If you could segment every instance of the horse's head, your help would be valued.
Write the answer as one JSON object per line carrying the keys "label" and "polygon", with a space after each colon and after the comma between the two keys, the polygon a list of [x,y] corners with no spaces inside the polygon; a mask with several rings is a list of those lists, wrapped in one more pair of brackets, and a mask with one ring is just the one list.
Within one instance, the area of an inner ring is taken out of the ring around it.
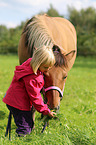
{"label": "horse's head", "polygon": [[45,89],[51,86],[54,86],[58,87],[56,91],[55,88],[55,87],[52,88],[54,89],[50,89],[47,91],[46,92],[44,98],[45,96],[45,100],[47,97],[47,105],[48,105],[50,109],[54,109],[58,110],[60,105],[61,96],[59,95],[61,95],[59,91],[58,90],[59,87],[63,94],[64,86],[64,85],[66,81],[67,77],[67,73],[63,68],[58,66],[58,67],[53,66],[46,74],[45,72]]}
{"label": "horse's head", "polygon": [[55,64],[48,72],[44,73],[45,79],[45,83],[44,87],[46,91],[45,90],[45,94],[44,99],[47,100],[47,105],[48,105],[50,109],[59,110],[60,106],[60,100],[61,100],[64,89],[65,83],[67,79],[68,67],[69,58],[71,58],[75,55],[73,53],[75,52],[72,52],[66,56],[65,56],[62,54],[61,53],[59,48],[55,46],[54,48],[53,46],[53,51],[56,59],[56,63]]}

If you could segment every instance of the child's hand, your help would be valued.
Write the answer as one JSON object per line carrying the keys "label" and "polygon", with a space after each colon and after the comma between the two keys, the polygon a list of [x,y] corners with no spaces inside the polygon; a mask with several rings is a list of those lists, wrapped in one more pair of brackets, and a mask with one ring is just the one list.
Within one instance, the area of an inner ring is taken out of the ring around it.
{"label": "child's hand", "polygon": [[57,114],[55,112],[51,112],[47,114],[49,115],[48,116],[51,118],[53,117],[54,118],[56,116],[53,116]]}

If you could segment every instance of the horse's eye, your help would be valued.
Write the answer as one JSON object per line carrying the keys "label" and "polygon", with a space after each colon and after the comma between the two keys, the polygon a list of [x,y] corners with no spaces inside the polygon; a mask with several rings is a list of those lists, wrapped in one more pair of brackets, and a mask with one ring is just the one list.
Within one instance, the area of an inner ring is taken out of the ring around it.
{"label": "horse's eye", "polygon": [[63,80],[67,78],[67,76],[65,76],[64,75]]}

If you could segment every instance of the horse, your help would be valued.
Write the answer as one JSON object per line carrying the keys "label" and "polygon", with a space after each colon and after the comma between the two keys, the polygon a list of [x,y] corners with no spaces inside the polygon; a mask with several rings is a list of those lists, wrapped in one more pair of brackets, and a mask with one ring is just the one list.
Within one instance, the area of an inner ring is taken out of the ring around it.
{"label": "horse", "polygon": [[72,67],[74,63],[76,57],[77,47],[77,40],[76,31],[72,23],[66,19],[65,18],[57,17],[50,17],[46,14],[42,14],[44,15],[36,15],[27,21],[23,29],[19,43],[18,48],[19,63],[21,64],[33,55],[35,48],[37,48],[42,45],[47,45],[51,47],[49,48],[52,48],[56,61],[56,62],[52,68],[45,73],[44,72],[44,76],[45,82],[43,91],[44,93],[44,99],[46,102],[49,108],[53,110],[59,110],[60,106],[60,102],[63,96],[64,89],[65,83],[67,79],[68,73]]}

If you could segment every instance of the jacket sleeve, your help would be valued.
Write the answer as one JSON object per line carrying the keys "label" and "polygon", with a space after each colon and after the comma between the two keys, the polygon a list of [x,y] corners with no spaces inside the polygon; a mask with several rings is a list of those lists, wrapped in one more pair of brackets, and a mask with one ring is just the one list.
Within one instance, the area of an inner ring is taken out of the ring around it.
{"label": "jacket sleeve", "polygon": [[42,82],[38,82],[36,79],[32,79],[32,76],[30,75],[23,78],[25,84],[26,90],[28,94],[28,96],[29,96],[32,103],[37,111],[45,115],[47,115],[50,111],[50,110],[47,105],[48,104],[44,104],[40,91],[42,87],[40,86],[42,86]]}

